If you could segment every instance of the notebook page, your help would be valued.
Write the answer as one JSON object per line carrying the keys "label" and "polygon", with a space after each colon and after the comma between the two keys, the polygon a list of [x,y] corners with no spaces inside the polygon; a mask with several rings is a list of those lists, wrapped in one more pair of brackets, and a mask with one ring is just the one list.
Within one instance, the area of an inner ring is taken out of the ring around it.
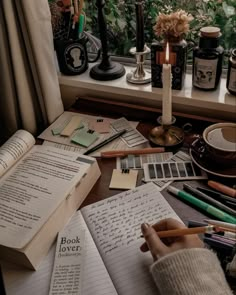
{"label": "notebook page", "polygon": [[[82,216],[78,210],[65,229],[73,230],[74,228],[78,228],[78,230],[85,230],[85,252],[83,274],[81,290],[81,294],[86,295],[118,295],[106,269],[90,234]],[[6,291],[6,295],[21,295],[32,294],[33,289],[33,295],[48,295],[49,293],[50,283],[55,253],[55,243],[46,258],[42,262],[37,271],[26,270],[9,263],[2,263],[2,271],[4,283]]]}
{"label": "notebook page", "polygon": [[149,183],[134,189],[85,207],[81,210],[87,224],[91,232],[114,284],[119,295],[123,295],[127,294],[131,295],[156,294],[157,290],[149,272],[149,267],[153,261],[150,253],[143,253],[138,249],[144,240],[140,237],[141,233],[140,227],[141,223],[146,222],[152,224],[162,219],[171,217],[180,220],[173,210],[161,194],[153,183]]}

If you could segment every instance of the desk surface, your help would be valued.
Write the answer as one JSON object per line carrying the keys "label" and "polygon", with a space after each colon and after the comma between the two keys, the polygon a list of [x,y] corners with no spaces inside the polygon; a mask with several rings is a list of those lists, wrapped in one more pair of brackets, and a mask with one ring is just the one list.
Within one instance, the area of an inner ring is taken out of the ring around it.
{"label": "desk surface", "polygon": [[[117,104],[112,105],[91,99],[88,98],[84,99],[79,98],[71,110],[74,111],[86,113],[92,115],[98,115],[110,117],[117,118],[123,116],[130,120],[139,121],[137,128],[145,137],[148,137],[149,132],[157,125],[157,117],[161,115],[156,112],[156,110],[135,108],[129,108],[129,106]],[[102,173],[101,177],[97,182],[82,205],[82,207],[92,203],[111,196],[121,192],[121,190],[113,190],[109,189],[109,185],[111,177],[112,171],[115,167],[116,164],[115,159],[106,159],[98,158],[97,160]],[[181,149],[182,151],[188,152],[189,145],[201,134],[205,128],[214,122],[210,121],[204,117],[188,116],[186,117],[175,115],[176,119],[176,125],[180,127],[187,123],[192,124],[192,129],[190,133],[185,134],[185,139],[183,145],[169,151],[175,152]],[[164,190],[163,193],[170,204],[184,222],[185,222],[189,219],[203,220],[205,215],[196,210],[172,196]],[[137,185],[142,185],[142,175],[139,175]],[[231,184],[232,180],[228,179],[224,179],[225,184]],[[180,182],[175,185],[182,189],[183,183]],[[210,178],[216,180],[223,180],[211,175]],[[204,184],[204,180],[198,183]]]}
{"label": "desk surface", "polygon": [[[144,136],[147,136],[151,129],[157,125],[156,120],[159,114],[155,112],[147,112],[143,110],[132,110],[122,107],[115,106],[111,109],[106,105],[97,104],[86,100],[78,100],[71,111],[77,111],[89,114],[106,116],[110,117],[112,112],[114,119],[123,116],[130,120],[135,120],[140,122],[137,128]],[[116,159],[104,159],[98,158],[97,161],[101,170],[101,176],[83,203],[81,207],[83,207],[87,205],[109,197],[121,192],[120,190],[109,189],[109,186],[112,172],[116,165]],[[184,203],[168,193],[165,189],[162,193],[179,217],[187,224],[188,219],[200,221],[207,217],[204,213],[199,211],[185,203]],[[187,122],[191,123],[193,127],[191,133],[186,134],[184,144],[173,151],[175,152],[179,149],[187,152],[190,143],[201,134],[205,127],[212,123],[206,120],[202,120],[200,121],[195,118],[187,118],[177,117],[177,126],[181,126]],[[142,185],[142,176],[140,172],[139,175],[137,185]],[[182,190],[183,182],[177,182],[174,184]],[[4,294],[1,282],[1,275],[0,278],[0,294]],[[199,181],[203,186],[205,181]],[[229,183],[227,179],[225,183]],[[196,180],[192,182],[196,184]],[[191,185],[191,181],[187,183]]]}

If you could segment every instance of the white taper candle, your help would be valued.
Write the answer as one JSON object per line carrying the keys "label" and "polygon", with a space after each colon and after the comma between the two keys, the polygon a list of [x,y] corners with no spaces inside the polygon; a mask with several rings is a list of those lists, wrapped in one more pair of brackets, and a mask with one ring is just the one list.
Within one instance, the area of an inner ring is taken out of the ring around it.
{"label": "white taper candle", "polygon": [[169,44],[167,41],[166,49],[166,53],[165,64],[163,64],[162,75],[163,92],[162,99],[162,124],[165,125],[171,125],[172,121],[172,81],[171,68],[171,64],[169,64]]}

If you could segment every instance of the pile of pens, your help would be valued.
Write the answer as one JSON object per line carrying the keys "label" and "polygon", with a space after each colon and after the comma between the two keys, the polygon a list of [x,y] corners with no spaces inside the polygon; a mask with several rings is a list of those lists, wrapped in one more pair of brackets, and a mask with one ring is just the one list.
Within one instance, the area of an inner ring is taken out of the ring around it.
{"label": "pile of pens", "polygon": [[206,245],[216,253],[227,276],[234,278],[236,277],[236,224],[228,223],[216,220],[210,220],[206,219],[204,222],[188,221],[188,227],[192,228],[202,226],[207,226],[212,225],[217,229],[210,233],[204,233],[203,241]]}
{"label": "pile of pens", "polygon": [[207,185],[214,189],[214,190],[202,187],[197,187],[195,188],[187,184],[183,185],[184,190],[180,190],[170,185],[167,189],[170,193],[172,193],[177,197],[199,208],[209,214],[217,218],[222,221],[234,224],[236,224],[236,190],[230,187],[224,185],[220,183],[210,180]]}
{"label": "pile of pens", "polygon": [[49,5],[52,17],[52,24],[54,39],[72,40],[76,40],[80,39],[84,29],[85,21],[85,13],[83,12],[83,8],[84,0],[49,0]]}
{"label": "pile of pens", "polygon": [[204,243],[210,248],[216,252],[221,262],[222,266],[225,271],[226,275],[235,279],[236,275],[236,189],[215,181],[209,180],[208,183],[208,187],[193,187],[185,183],[182,185],[184,190],[180,190],[173,186],[169,186],[167,190],[179,198],[187,202],[204,211],[210,215],[214,216],[218,220],[210,220],[208,219],[203,222],[189,221],[188,227],[195,228],[214,226],[213,231],[205,231],[203,239]]}

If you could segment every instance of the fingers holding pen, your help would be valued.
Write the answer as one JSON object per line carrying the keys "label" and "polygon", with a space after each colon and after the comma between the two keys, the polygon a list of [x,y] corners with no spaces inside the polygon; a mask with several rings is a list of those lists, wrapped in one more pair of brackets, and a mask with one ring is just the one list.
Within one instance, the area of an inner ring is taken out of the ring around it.
{"label": "fingers holding pen", "polygon": [[141,247],[140,246],[141,251],[145,252],[149,250],[150,250],[151,253],[153,257],[154,261],[158,259],[158,257],[163,255],[167,250],[167,248],[161,241],[157,234],[155,229],[153,227],[146,223],[143,223],[141,226],[142,233],[146,241]]}
{"label": "fingers holding pen", "polygon": [[150,251],[155,261],[160,257],[164,256],[169,253],[182,249],[187,248],[194,248],[203,247],[203,243],[196,234],[191,235],[187,236],[180,236],[164,238],[160,239],[157,232],[187,228],[184,224],[179,221],[172,218],[168,218],[161,221],[151,226],[146,223],[141,224],[141,229],[146,242],[142,244],[140,248],[141,251],[144,252]]}

